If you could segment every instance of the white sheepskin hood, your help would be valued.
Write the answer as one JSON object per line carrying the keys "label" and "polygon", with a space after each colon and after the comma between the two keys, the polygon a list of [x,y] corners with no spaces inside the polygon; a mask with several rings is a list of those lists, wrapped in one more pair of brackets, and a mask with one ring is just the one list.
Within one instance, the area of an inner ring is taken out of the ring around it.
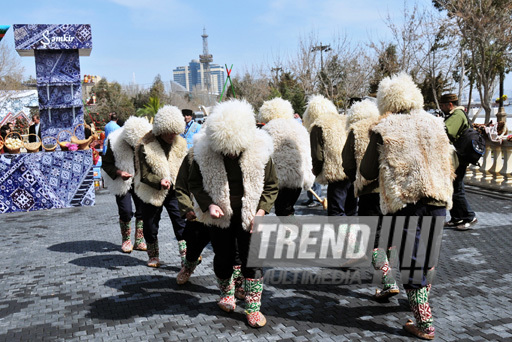
{"label": "white sheepskin hood", "polygon": [[367,99],[360,102],[355,103],[348,111],[348,124],[351,125],[355,123],[364,119],[370,119],[368,118],[377,119],[379,116],[379,110],[377,106],[374,101]]}
{"label": "white sheepskin hood", "polygon": [[269,133],[273,140],[274,152],[272,157],[276,170],[279,182],[279,189],[286,188],[294,189],[301,188],[307,190],[312,186],[315,179],[311,169],[312,165],[311,149],[309,135],[304,126],[292,118],[285,119],[281,118],[273,119],[261,129]]}
{"label": "white sheepskin hood", "polygon": [[281,118],[284,119],[293,119],[294,110],[290,102],[281,98],[276,98],[264,102],[260,109],[259,114],[259,122],[267,123],[272,120]]}
{"label": "white sheepskin hood", "polygon": [[185,122],[181,110],[174,106],[167,105],[161,108],[160,108],[154,118],[153,125],[153,132],[155,136],[167,133],[182,134],[185,129]]}
{"label": "white sheepskin hood", "polygon": [[253,141],[257,130],[254,111],[251,105],[246,100],[230,100],[216,105],[207,120],[208,124],[205,130],[205,134],[211,142],[211,148],[217,153],[237,155],[249,148]]}
{"label": "white sheepskin hood", "polygon": [[418,110],[423,108],[424,102],[423,97],[420,90],[409,75],[405,73],[400,73],[400,74],[384,78],[380,83],[378,88],[377,97],[378,107],[381,115],[391,112],[392,113],[408,113],[412,110]]}
{"label": "white sheepskin hood", "polygon": [[133,148],[135,148],[141,139],[152,129],[152,125],[148,121],[146,118],[132,116],[125,122],[121,136],[121,138]]}
{"label": "white sheepskin hood", "polygon": [[329,116],[340,116],[334,104],[328,99],[321,95],[314,95],[309,98],[307,107],[305,112],[303,116],[303,122],[306,129],[310,132],[316,121],[323,119]]}

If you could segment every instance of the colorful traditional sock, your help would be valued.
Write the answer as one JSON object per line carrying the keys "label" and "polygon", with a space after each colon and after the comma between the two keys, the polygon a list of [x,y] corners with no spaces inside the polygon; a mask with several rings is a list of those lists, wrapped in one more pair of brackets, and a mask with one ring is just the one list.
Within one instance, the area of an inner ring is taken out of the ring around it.
{"label": "colorful traditional sock", "polygon": [[134,249],[136,250],[145,251],[147,250],[147,246],[145,242],[144,243],[143,226],[143,221],[137,219],[136,222],[135,238],[135,242]]}
{"label": "colorful traditional sock", "polygon": [[386,290],[392,287],[396,287],[396,281],[393,275],[389,262],[387,255],[383,249],[375,248],[372,254],[372,264],[375,270],[382,270],[382,276],[381,281],[383,285],[383,290]]}
{"label": "colorful traditional sock", "polygon": [[181,260],[182,268],[184,264],[186,259],[186,255],[187,247],[186,242],[185,240],[181,240],[177,242],[179,243],[178,244],[179,252]]}
{"label": "colorful traditional sock", "polygon": [[217,304],[223,311],[230,312],[234,311],[236,307],[235,296],[234,298],[235,289],[234,280],[232,274],[231,277],[227,279],[223,279],[217,278],[217,282],[221,293],[221,298]]}
{"label": "colorful traditional sock", "polygon": [[266,323],[266,319],[264,315],[260,312],[261,304],[261,299],[263,288],[263,278],[257,279],[253,279],[245,278],[245,289],[246,315],[248,322],[251,327],[263,327]]}
{"label": "colorful traditional sock", "polygon": [[185,259],[184,265],[180,271],[177,276],[177,284],[180,285],[184,284],[187,282],[194,271],[199,262],[197,261],[193,262],[189,262],[189,261]]}
{"label": "colorful traditional sock", "polygon": [[233,266],[233,275],[235,286],[235,297],[238,299],[244,299],[245,297],[244,282],[244,278],[241,272],[241,265],[235,265],[237,266]]}
{"label": "colorful traditional sock", "polygon": [[435,329],[433,326],[433,319],[431,311],[428,300],[429,293],[431,286],[430,285],[417,289],[406,289],[408,300],[412,311],[416,320],[416,326],[422,331],[428,334],[434,334]]}
{"label": "colorful traditional sock", "polygon": [[147,243],[147,251],[149,259],[147,265],[150,267],[158,267],[160,266],[159,255],[159,250],[158,239],[157,239],[152,243]]}
{"label": "colorful traditional sock", "polygon": [[121,248],[124,253],[129,253],[132,251],[133,247],[130,239],[131,233],[131,222],[127,222],[119,221],[122,237],[122,244]]}

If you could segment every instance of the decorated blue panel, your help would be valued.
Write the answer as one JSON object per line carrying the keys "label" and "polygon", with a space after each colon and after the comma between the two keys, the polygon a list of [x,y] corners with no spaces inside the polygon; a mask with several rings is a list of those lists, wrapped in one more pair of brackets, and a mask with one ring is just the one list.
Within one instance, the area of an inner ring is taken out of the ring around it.
{"label": "decorated blue panel", "polygon": [[[42,138],[49,136],[57,138],[61,141],[70,141],[71,136],[75,133],[78,139],[84,139],[84,130],[82,125],[84,122],[82,107],[73,108],[55,109],[44,109],[40,110],[41,128]],[[75,132],[76,127],[76,134]]]}
{"label": "decorated blue panel", "polygon": [[92,151],[59,152],[46,152],[12,155],[6,154],[0,155],[0,213],[4,213],[20,211],[29,211],[47,209],[94,205],[95,198],[94,193],[93,174]]}
{"label": "decorated blue panel", "polygon": [[71,24],[33,25],[17,24],[13,25],[15,44],[16,49],[21,56],[32,56],[35,50],[79,50],[81,56],[89,56],[92,48],[92,34],[90,25],[86,24]]}
{"label": "decorated blue panel", "polygon": [[52,86],[50,85],[38,86],[39,105],[39,109],[58,108],[83,107],[82,106],[81,84],[71,84],[67,85]]}
{"label": "decorated blue panel", "polygon": [[59,85],[64,85],[72,83],[77,85],[81,82],[79,56],[77,51],[35,51],[36,69],[36,76],[38,85],[40,86],[48,84]]}

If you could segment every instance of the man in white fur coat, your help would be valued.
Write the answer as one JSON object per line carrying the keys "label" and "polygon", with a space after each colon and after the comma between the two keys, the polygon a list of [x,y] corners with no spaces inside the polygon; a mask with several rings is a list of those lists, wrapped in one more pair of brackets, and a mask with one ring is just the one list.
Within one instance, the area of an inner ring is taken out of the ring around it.
{"label": "man in white fur coat", "polygon": [[[378,179],[380,190],[380,201],[383,214],[402,216],[446,216],[446,208],[452,207],[452,181],[455,175],[452,162],[453,150],[445,133],[443,120],[426,113],[423,109],[423,98],[420,91],[409,75],[404,73],[383,79],[379,85],[377,96],[380,114],[388,114],[372,130],[368,147],[361,162],[360,171],[362,176],[368,180]],[[402,276],[405,290],[416,321],[409,320],[404,326],[405,330],[418,337],[425,339],[433,339],[435,330],[428,299],[431,287],[427,277],[428,270],[421,265],[415,263],[416,259],[423,260],[419,254],[425,251],[426,246],[420,246],[420,226],[418,225],[415,232],[415,246],[411,261],[415,266],[423,268],[423,277],[420,283]],[[396,235],[402,233],[403,240],[407,234],[407,227],[402,232],[394,230]],[[403,260],[399,260],[401,268]]]}
{"label": "man in white fur coat", "polygon": [[294,206],[300,195],[302,189],[307,190],[311,187],[314,181],[314,176],[311,170],[312,163],[308,132],[301,123],[294,118],[294,111],[290,102],[280,98],[276,98],[269,101],[264,102],[259,111],[259,122],[265,123],[262,129],[269,133],[273,140],[274,147],[273,160],[276,170],[279,182],[279,194],[274,204],[276,216],[288,216],[294,214]]}
{"label": "man in white fur coat", "polygon": [[307,107],[303,117],[304,124],[310,135],[311,153],[312,157],[313,173],[316,177],[317,182],[321,184],[328,184],[327,192],[328,216],[350,216],[355,215],[357,204],[353,191],[353,185],[343,171],[341,154],[347,137],[346,116],[339,114],[334,104],[330,101],[321,95],[314,95],[309,99]]}
{"label": "man in white fur coat", "polygon": [[221,293],[221,297],[218,305],[223,311],[232,312],[236,308],[233,272],[237,246],[242,264],[242,273],[245,278],[246,310],[248,324],[252,327],[263,327],[267,322],[260,310],[263,287],[263,274],[261,268],[247,268],[247,260],[254,216],[263,216],[270,211],[278,192],[278,182],[272,160],[273,145],[271,137],[265,131],[256,129],[255,115],[252,106],[245,101],[232,100],[216,105],[207,120],[207,125],[201,138],[194,142],[194,157],[189,176],[189,188],[194,198],[195,212],[199,221],[209,226],[211,241],[214,251],[214,270]]}
{"label": "man in white fur coat", "polygon": [[[121,248],[123,252],[130,253],[132,249],[146,251],[146,245],[144,241],[142,213],[142,203],[134,191],[133,186],[133,178],[135,174],[134,155],[135,148],[141,138],[150,131],[152,127],[146,119],[135,117],[130,117],[125,123],[123,127],[115,131],[110,134],[107,141],[108,147],[105,154],[102,159],[103,178],[110,192],[115,195],[119,216],[119,220],[122,238],[122,244]],[[134,215],[132,208],[132,198],[135,205],[136,228],[135,233],[135,243],[133,246],[131,240],[131,220]]]}
{"label": "man in white fur coat", "polygon": [[[342,153],[343,167],[346,174],[354,184],[354,193],[358,200],[358,216],[381,216],[379,189],[379,185],[377,180],[367,180],[360,174],[360,164],[369,142],[370,138],[370,131],[379,121],[382,117],[379,114],[379,110],[374,101],[368,99],[356,103],[348,110],[349,132],[348,137]],[[375,293],[374,298],[378,300],[384,300],[399,293],[399,289],[390,266],[389,259],[392,253],[396,253],[396,248],[382,249],[377,248],[380,234],[380,225],[376,233],[374,248],[372,254],[372,264],[375,269],[381,272],[382,289],[377,289]]]}
{"label": "man in white fur coat", "polygon": [[187,152],[187,145],[185,139],[178,135],[184,132],[185,123],[181,112],[177,107],[168,105],[161,108],[155,116],[152,130],[143,137],[136,149],[136,164],[137,170],[135,180],[135,192],[143,202],[144,237],[146,241],[149,260],[147,264],[150,267],[160,267],[158,237],[159,223],[163,207],[165,207],[170,217],[175,235],[178,242],[179,252],[183,263],[186,253],[186,243],[183,237],[183,232],[185,225],[185,220],[181,217],[175,192],[175,184],[179,168]]}

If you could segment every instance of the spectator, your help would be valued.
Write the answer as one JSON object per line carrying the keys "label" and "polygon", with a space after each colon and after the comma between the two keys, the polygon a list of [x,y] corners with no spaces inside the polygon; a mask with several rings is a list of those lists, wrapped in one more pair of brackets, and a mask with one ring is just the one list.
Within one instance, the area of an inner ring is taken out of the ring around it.
{"label": "spectator", "polygon": [[103,155],[107,154],[106,153],[107,147],[107,143],[108,135],[114,131],[120,128],[120,127],[117,122],[118,120],[117,113],[113,112],[109,114],[109,122],[105,125],[104,132],[105,138],[104,136],[103,149]]}
{"label": "spectator", "polygon": [[[456,177],[453,183],[453,206],[450,212],[451,219],[445,223],[445,227],[454,227],[459,230],[465,230],[477,223],[476,213],[471,208],[465,196],[464,179],[468,165],[468,162],[459,157],[459,164],[455,172]],[[469,128],[468,120],[463,107],[458,105],[458,98],[456,94],[443,94],[439,100],[441,109],[445,115],[445,121],[446,131],[451,142],[456,142],[463,132]]]}
{"label": "spectator", "polygon": [[192,110],[188,109],[183,109],[182,112],[185,122],[185,131],[181,135],[187,142],[187,148],[189,148],[190,149],[193,145],[193,136],[197,133],[198,133],[201,128],[201,126],[199,123],[195,122],[195,115]]}

